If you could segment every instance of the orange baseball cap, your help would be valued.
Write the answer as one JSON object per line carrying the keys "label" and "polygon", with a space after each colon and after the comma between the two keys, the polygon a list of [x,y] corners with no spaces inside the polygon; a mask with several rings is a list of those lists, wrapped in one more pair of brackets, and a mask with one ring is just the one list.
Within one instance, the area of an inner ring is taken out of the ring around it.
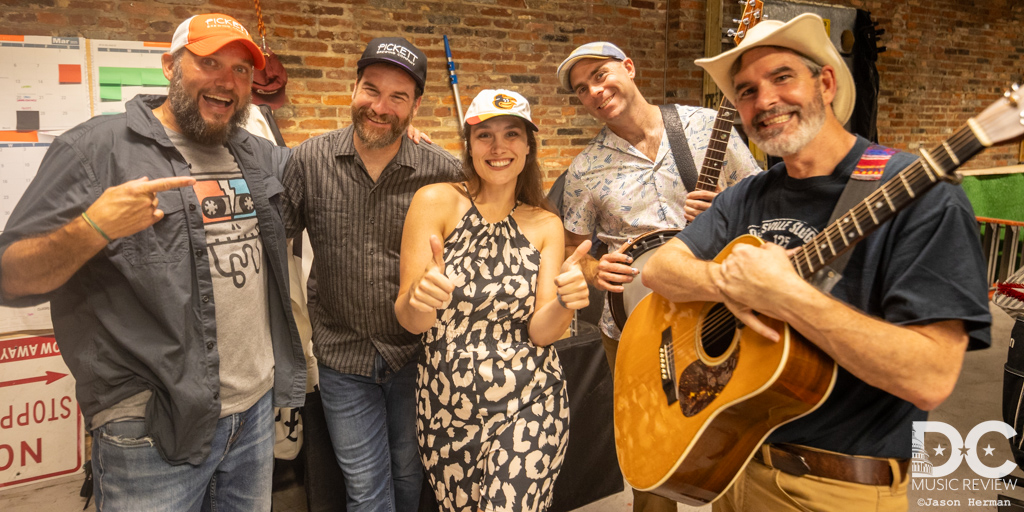
{"label": "orange baseball cap", "polygon": [[252,53],[254,69],[264,69],[265,63],[265,58],[261,50],[253,41],[248,31],[236,20],[232,17],[224,14],[212,13],[193,16],[180,24],[173,35],[170,49],[170,53],[174,53],[182,48],[186,48],[197,56],[207,56],[216,52],[229,43],[236,41],[240,42]]}

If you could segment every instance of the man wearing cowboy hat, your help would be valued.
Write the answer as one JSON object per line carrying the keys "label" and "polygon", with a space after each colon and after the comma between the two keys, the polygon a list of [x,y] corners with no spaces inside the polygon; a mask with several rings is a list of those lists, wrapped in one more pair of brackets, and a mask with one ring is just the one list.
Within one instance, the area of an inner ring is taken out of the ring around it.
{"label": "man wearing cowboy hat", "polygon": [[[848,180],[888,179],[915,160],[915,156],[872,145],[842,128],[854,106],[853,79],[816,15],[804,14],[786,23],[768,20],[753,27],[738,47],[715,58],[698,60],[738,109],[748,136],[767,152],[784,158],[781,164],[722,193],[711,207],[649,260],[642,282],[672,301],[724,302],[743,324],[774,341],[780,335],[760,321],[754,312],[783,320],[832,357],[841,366],[831,394],[817,410],[775,430],[730,489],[714,504],[714,510],[905,510],[912,426],[949,396],[957,380],[965,350],[989,346],[989,318],[984,266],[971,207],[960,188],[940,183],[855,247],[843,275],[828,295],[797,275],[786,252],[803,244],[826,226],[831,213]],[[761,247],[738,245],[721,264],[709,261],[733,239],[748,232],[771,242]],[[862,172],[861,159],[865,153],[888,160],[883,174]]]}
{"label": "man wearing cowboy hat", "polygon": [[[681,227],[709,206],[716,193],[698,190],[687,190],[680,170],[688,163],[696,177],[711,139],[716,111],[677,104],[669,112],[675,119],[662,119],[662,109],[647,102],[634,82],[637,71],[633,62],[621,49],[609,42],[593,42],[578,47],[559,65],[557,72],[560,84],[579,98],[587,112],[606,125],[573,161],[566,174],[563,200],[566,253],[567,258],[585,240],[590,240],[593,234],[611,250],[597,258],[588,255],[580,262],[589,283],[603,291],[623,292],[623,284],[631,282],[639,272],[618,249],[626,240],[654,230]],[[760,170],[747,147],[734,131],[727,148],[720,183],[724,187]],[[613,370],[620,333],[606,301],[600,324],[606,355]],[[675,503],[655,495],[634,490],[634,510],[652,512],[677,510]],[[691,162],[677,162],[669,137],[688,148]],[[679,128],[674,134],[665,128],[673,121]]]}
{"label": "man wearing cowboy hat", "polygon": [[288,152],[240,129],[248,112],[252,72],[264,66],[264,56],[238,21],[221,13],[190,17],[178,27],[162,60],[169,96],[139,96],[128,103],[126,114],[95,117],[55,139],[0,238],[0,277],[4,305],[21,305],[50,300],[57,344],[75,378],[78,399],[94,441],[91,454],[97,510],[270,510],[274,437],[273,406],[301,407],[305,394],[305,362],[289,303],[284,229],[276,199]]}

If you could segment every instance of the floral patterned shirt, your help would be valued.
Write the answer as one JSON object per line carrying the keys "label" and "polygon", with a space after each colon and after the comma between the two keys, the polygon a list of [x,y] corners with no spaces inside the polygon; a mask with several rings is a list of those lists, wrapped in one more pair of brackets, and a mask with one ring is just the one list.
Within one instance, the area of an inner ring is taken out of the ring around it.
{"label": "floral patterned shirt", "polygon": [[[651,160],[625,140],[615,134],[606,125],[572,162],[567,173],[564,192],[564,226],[570,232],[582,235],[595,234],[613,251],[629,239],[657,229],[682,228],[686,225],[683,208],[687,193],[677,168],[667,136],[663,134],[655,161]],[[717,112],[709,109],[680,105],[676,105],[695,166],[700,169],[708,146]],[[762,171],[756,161],[734,129],[726,153],[726,159],[721,178],[721,187],[727,187],[748,176]],[[613,320],[606,301],[600,328],[608,336],[616,339],[621,335]]]}

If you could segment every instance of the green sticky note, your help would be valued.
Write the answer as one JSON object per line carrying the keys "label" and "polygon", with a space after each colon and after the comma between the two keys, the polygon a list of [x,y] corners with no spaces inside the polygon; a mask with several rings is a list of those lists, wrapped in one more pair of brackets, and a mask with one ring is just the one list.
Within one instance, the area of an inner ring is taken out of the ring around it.
{"label": "green sticky note", "polygon": [[143,86],[168,86],[169,82],[163,74],[163,70],[159,68],[151,69],[141,69],[141,80]]}
{"label": "green sticky note", "polygon": [[99,83],[102,85],[114,85],[121,86],[121,81],[120,68],[104,67],[99,67]]}
{"label": "green sticky note", "polygon": [[142,68],[120,68],[121,78],[121,84],[125,86],[139,86],[143,85],[141,74]]}
{"label": "green sticky note", "polygon": [[101,101],[122,101],[121,85],[112,85],[100,84],[100,97]]}

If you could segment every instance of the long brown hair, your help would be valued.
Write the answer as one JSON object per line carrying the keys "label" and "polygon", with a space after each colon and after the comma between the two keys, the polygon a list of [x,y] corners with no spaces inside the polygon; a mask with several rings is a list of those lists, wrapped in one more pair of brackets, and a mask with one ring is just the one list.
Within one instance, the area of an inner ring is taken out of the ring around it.
{"label": "long brown hair", "polygon": [[[537,156],[537,141],[535,133],[524,121],[520,120],[526,133],[529,151],[523,171],[518,175],[515,190],[515,197],[517,202],[540,208],[555,213],[543,191],[542,176]],[[465,147],[462,160],[464,173],[471,190],[479,190],[480,184],[480,178],[475,169],[470,150],[470,142],[471,126],[464,123],[463,130]]]}

